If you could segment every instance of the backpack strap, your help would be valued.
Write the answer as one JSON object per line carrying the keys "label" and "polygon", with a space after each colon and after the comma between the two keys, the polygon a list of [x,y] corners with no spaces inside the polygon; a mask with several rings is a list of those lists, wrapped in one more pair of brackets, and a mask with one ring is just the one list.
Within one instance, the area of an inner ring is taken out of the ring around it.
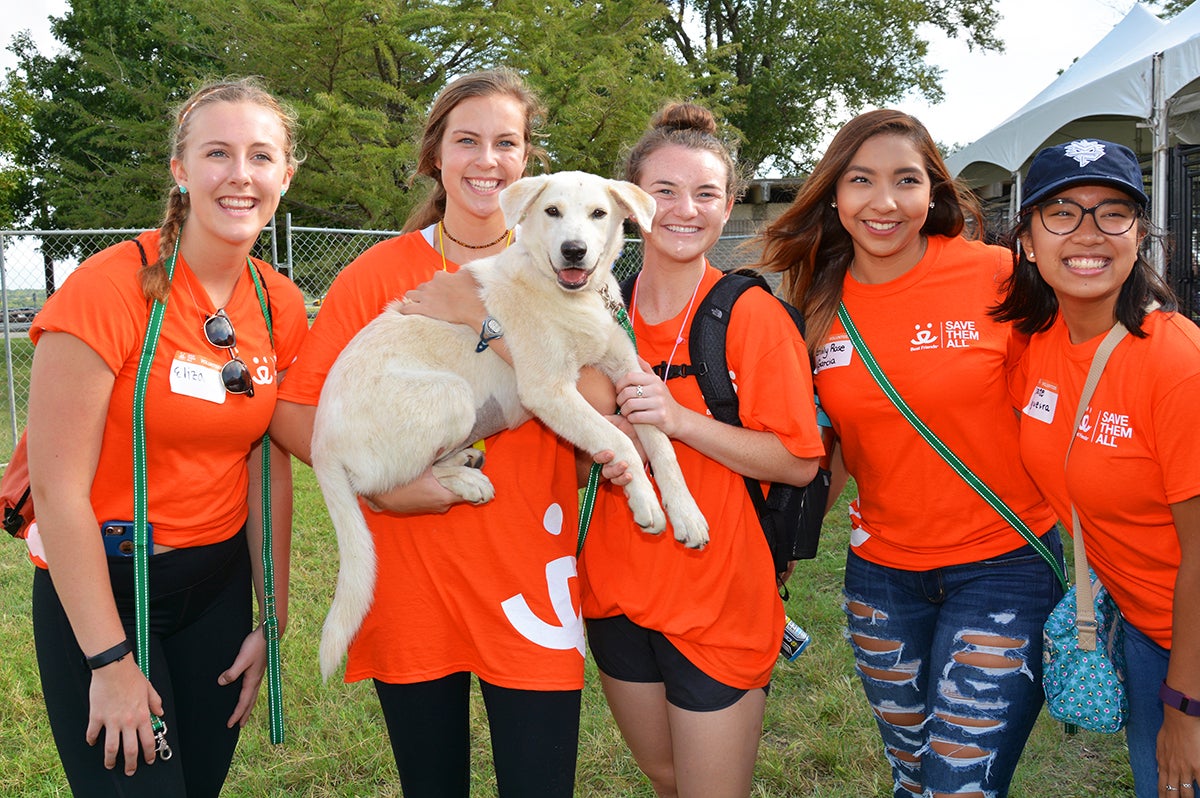
{"label": "backpack strap", "polygon": [[692,362],[691,371],[695,375],[709,410],[714,418],[725,423],[740,426],[738,397],[729,374],[726,350],[727,333],[733,306],[744,292],[756,286],[770,294],[771,290],[765,279],[759,273],[746,269],[727,272],[705,296],[695,314],[689,330],[689,351]]}

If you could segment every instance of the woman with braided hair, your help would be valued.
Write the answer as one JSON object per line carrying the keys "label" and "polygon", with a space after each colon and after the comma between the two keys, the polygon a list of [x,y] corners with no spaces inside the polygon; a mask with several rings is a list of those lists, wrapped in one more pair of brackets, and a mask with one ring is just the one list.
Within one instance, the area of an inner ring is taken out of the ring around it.
{"label": "woman with braided hair", "polygon": [[[33,626],[40,673],[52,732],[74,796],[215,796],[221,791],[239,735],[255,702],[266,664],[266,640],[252,619],[251,586],[263,603],[260,511],[262,438],[274,411],[279,373],[293,360],[307,327],[302,295],[291,282],[248,254],[286,191],[296,168],[294,117],[254,80],[212,82],[192,95],[176,113],[170,163],[173,182],[162,227],[104,250],[83,262],[36,316],[30,333],[36,347],[32,369],[27,434],[30,481],[39,516],[29,542],[49,566],[33,574]],[[149,631],[149,681],[131,655],[135,621],[133,558],[102,538],[102,530],[129,528],[134,511],[132,423],[135,383],[154,300],[167,303],[145,390],[146,489],[151,539],[148,571]],[[289,463],[281,450],[272,452],[279,620],[286,621],[291,492]],[[151,712],[163,720],[172,757],[156,756]]]}

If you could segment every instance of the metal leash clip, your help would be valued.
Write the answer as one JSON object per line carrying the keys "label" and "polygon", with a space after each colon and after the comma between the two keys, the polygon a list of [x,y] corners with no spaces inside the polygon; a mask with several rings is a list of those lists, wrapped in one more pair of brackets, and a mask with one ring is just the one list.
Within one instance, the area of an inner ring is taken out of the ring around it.
{"label": "metal leash clip", "polygon": [[173,755],[173,752],[166,739],[167,725],[160,720],[158,726],[154,731],[155,741],[156,756],[164,761],[170,760]]}

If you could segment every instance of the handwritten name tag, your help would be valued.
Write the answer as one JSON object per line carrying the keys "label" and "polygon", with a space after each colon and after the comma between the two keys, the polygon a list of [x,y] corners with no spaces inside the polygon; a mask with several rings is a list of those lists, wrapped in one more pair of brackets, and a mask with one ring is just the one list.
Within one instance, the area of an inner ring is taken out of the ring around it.
{"label": "handwritten name tag", "polygon": [[221,378],[221,366],[198,355],[177,351],[171,364],[170,377],[170,386],[173,393],[196,398],[222,405],[226,399],[226,391]]}

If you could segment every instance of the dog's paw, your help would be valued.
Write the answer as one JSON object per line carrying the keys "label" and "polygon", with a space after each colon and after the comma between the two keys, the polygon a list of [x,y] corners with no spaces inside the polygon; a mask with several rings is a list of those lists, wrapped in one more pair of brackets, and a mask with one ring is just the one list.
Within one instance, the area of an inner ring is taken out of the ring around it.
{"label": "dog's paw", "polygon": [[690,510],[670,513],[675,539],[689,548],[701,549],[709,542],[707,521],[697,507]]}
{"label": "dog's paw", "polygon": [[646,495],[635,494],[626,496],[635,522],[643,532],[658,535],[666,529],[666,515],[654,496],[653,491]]}
{"label": "dog's paw", "polygon": [[481,469],[485,461],[485,456],[483,451],[472,446],[457,451],[437,461],[434,467],[464,467],[476,469]]}
{"label": "dog's paw", "polygon": [[473,504],[483,504],[493,500],[495,493],[495,489],[489,478],[480,469],[467,466],[449,466],[435,465],[432,469],[433,475],[442,486]]}

